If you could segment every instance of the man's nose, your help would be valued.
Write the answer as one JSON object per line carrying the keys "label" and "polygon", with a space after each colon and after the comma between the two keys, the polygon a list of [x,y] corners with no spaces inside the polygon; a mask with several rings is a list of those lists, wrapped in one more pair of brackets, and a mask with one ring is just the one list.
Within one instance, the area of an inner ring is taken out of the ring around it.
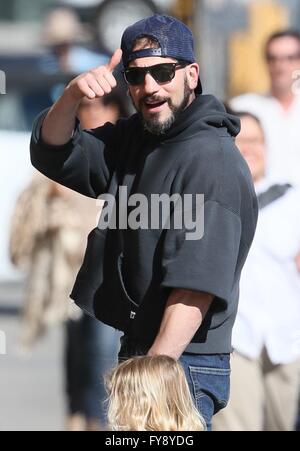
{"label": "man's nose", "polygon": [[156,92],[158,91],[160,87],[159,85],[151,75],[150,73],[146,73],[143,87],[145,92],[150,93]]}

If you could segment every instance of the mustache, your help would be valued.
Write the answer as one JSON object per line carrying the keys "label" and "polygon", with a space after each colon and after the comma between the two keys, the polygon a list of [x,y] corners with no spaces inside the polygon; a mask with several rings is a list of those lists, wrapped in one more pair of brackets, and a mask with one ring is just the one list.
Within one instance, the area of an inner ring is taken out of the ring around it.
{"label": "mustache", "polygon": [[147,95],[143,97],[142,97],[140,101],[140,104],[146,101],[157,102],[168,102],[169,104],[169,98],[163,97],[165,98],[151,95]]}

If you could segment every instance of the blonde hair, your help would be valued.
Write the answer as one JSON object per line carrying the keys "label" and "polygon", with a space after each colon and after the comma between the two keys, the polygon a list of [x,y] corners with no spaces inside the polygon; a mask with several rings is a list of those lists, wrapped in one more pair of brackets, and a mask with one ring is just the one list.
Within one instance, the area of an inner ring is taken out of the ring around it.
{"label": "blonde hair", "polygon": [[118,365],[106,378],[106,387],[109,395],[108,418],[109,427],[114,430],[135,431],[203,431],[205,427],[205,422],[194,405],[185,376],[184,371],[180,363],[168,356],[160,355],[158,356],[144,356],[134,357]]}

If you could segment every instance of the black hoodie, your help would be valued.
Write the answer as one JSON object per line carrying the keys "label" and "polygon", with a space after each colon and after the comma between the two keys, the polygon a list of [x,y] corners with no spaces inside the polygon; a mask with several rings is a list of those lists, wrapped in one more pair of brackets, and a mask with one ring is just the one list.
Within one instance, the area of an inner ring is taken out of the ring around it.
{"label": "black hoodie", "polygon": [[[210,354],[231,352],[231,332],[237,310],[240,274],[253,238],[257,219],[257,203],[250,173],[246,164],[234,144],[234,138],[239,131],[239,120],[234,116],[227,114],[222,104],[211,95],[202,95],[197,97],[167,132],[158,138],[144,130],[137,114],[126,120],[120,120],[115,126],[108,123],[98,129],[82,131],[78,122],[72,139],[64,146],[48,146],[41,140],[40,131],[45,112],[39,116],[34,127],[31,144],[31,163],[42,173],[56,181],[87,196],[96,197],[103,193],[117,194],[118,186],[126,187],[128,195],[143,194],[150,205],[153,194],[168,194],[193,195],[192,211],[194,215],[203,208],[195,203],[195,194],[204,194],[204,235],[197,239],[186,239],[188,230],[184,223],[180,229],[174,226],[174,208],[171,203],[169,228],[153,228],[94,230],[89,236],[87,252],[71,296],[75,302],[89,310],[98,318],[147,346],[151,345],[158,331],[168,296],[175,287],[211,293],[215,296],[202,324],[187,348],[188,352]],[[128,206],[125,220],[134,209]],[[118,211],[120,201],[116,195]]]}

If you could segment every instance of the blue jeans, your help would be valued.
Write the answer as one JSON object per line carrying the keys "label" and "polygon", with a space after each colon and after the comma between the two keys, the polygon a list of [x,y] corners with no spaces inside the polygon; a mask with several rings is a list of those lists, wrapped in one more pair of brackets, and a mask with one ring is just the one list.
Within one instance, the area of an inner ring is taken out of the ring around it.
{"label": "blue jeans", "polygon": [[203,355],[187,353],[183,353],[179,359],[184,369],[191,393],[194,399],[197,408],[204,418],[208,431],[211,431],[211,426],[212,416],[226,406],[229,398],[230,380],[230,354],[223,354]]}

